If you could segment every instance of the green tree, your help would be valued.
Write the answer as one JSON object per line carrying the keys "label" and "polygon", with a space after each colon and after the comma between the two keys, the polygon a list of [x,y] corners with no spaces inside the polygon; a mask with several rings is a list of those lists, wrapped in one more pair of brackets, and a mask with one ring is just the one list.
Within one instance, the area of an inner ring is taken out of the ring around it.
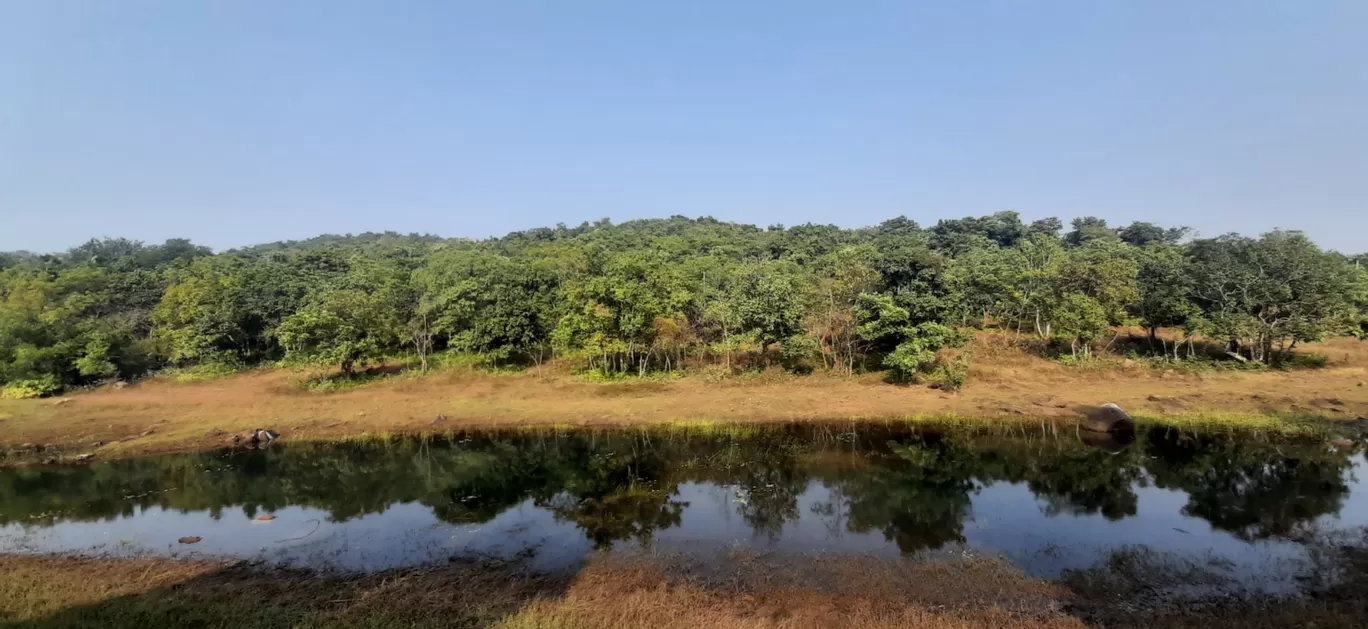
{"label": "green tree", "polygon": [[358,289],[335,289],[322,292],[310,303],[282,323],[278,335],[290,355],[301,359],[337,364],[345,377],[353,376],[355,367],[382,358],[398,343],[402,325],[394,309],[381,298]]}
{"label": "green tree", "polygon": [[1250,359],[1271,363],[1284,359],[1299,342],[1318,340],[1336,331],[1345,329],[1358,314],[1351,300],[1355,284],[1355,270],[1335,255],[1322,251],[1300,232],[1274,231],[1255,239],[1231,235],[1195,242],[1189,250],[1194,278],[1193,298],[1201,307],[1214,333],[1229,340],[1231,352],[1243,351]]}

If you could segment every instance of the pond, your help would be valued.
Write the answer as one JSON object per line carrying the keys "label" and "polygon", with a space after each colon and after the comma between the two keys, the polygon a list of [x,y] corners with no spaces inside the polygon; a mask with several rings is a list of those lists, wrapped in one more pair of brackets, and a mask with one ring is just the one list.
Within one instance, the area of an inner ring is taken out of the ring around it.
{"label": "pond", "polygon": [[1160,428],[1140,433],[1132,443],[1081,438],[1073,429],[973,431],[873,422],[677,429],[584,430],[556,429],[456,433],[443,438],[408,438],[329,444],[279,443],[263,450],[234,450],[101,462],[85,466],[34,466],[0,470],[0,551],[232,557],[314,567],[375,570],[471,556],[521,557],[542,569],[571,568],[594,551],[698,551],[748,549],[922,557],[971,554],[1003,556],[1034,575],[1053,578],[1067,570],[1091,567],[1119,549],[1140,546],[1217,566],[1256,590],[1284,590],[1308,558],[1304,540],[1368,525],[1368,493],[1356,477],[1363,453],[1318,441],[1193,434]]}

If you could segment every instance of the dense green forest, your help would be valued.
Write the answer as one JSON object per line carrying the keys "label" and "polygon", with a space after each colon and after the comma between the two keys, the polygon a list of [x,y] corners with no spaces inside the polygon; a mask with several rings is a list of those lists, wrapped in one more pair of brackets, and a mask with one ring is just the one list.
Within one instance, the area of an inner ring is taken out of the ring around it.
{"label": "dense green forest", "polygon": [[[1070,230],[1053,217],[1027,224],[1013,211],[940,222],[928,228],[901,216],[870,228],[844,229],[829,225],[757,226],[680,217],[535,229],[481,241],[388,233],[320,237],[215,253],[182,239],[151,246],[125,239],[93,240],[61,254],[0,253],[0,384],[10,398],[51,394],[70,387],[141,376],[160,369],[204,365],[248,366],[279,360],[327,362],[347,375],[375,360],[406,355],[425,369],[437,355],[473,354],[490,364],[537,364],[558,357],[586,371],[612,377],[703,368],[725,372],[754,369],[885,371],[893,382],[928,378],[956,387],[967,373],[967,354],[940,351],[966,342],[968,328],[991,326],[1039,340],[1042,349],[1073,363],[1114,347],[1121,326],[1148,327],[1150,339],[1127,347],[1163,361],[1203,360],[1197,341],[1256,365],[1280,365],[1300,342],[1368,333],[1368,274],[1358,258],[1322,250],[1298,231],[1192,239],[1187,230],[1137,222],[1118,229],[1093,216],[1074,220]],[[1162,327],[1178,335],[1154,335]]]}

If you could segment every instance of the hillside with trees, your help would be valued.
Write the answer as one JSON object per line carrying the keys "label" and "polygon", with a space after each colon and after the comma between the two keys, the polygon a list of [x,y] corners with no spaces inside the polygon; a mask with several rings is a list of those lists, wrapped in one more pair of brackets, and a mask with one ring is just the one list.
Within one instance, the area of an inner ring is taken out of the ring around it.
{"label": "hillside with trees", "polygon": [[1025,223],[1014,212],[920,224],[901,216],[870,228],[844,229],[829,225],[757,226],[681,217],[534,229],[484,241],[389,233],[320,237],[215,253],[183,239],[152,245],[124,239],[93,240],[61,254],[0,253],[0,383],[7,397],[39,396],[116,379],[132,379],[170,367],[220,366],[239,368],[285,360],[330,363],[347,377],[368,364],[401,357],[424,369],[439,355],[470,354],[491,365],[538,365],[554,358],[603,377],[624,377],[693,369],[885,372],[889,381],[931,380],[952,388],[963,382],[968,355],[944,350],[962,344],[972,328],[993,327],[1036,340],[1039,350],[1073,364],[1119,348],[1121,330],[1137,326],[1150,332],[1126,349],[1167,362],[1221,359],[1249,366],[1286,366],[1299,344],[1334,336],[1368,336],[1368,271],[1358,258],[1323,250],[1298,231],[1192,239],[1187,230],[1137,222],[1117,229],[1094,217]]}

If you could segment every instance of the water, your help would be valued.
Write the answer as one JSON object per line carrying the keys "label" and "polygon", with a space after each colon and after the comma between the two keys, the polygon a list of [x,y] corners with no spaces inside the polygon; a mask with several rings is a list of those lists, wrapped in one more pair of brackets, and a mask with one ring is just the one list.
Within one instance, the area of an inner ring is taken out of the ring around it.
{"label": "water", "polygon": [[[972,554],[1001,555],[1033,574],[1053,578],[1066,570],[1093,566],[1117,549],[1138,545],[1219,568],[1251,588],[1285,590],[1308,560],[1304,540],[1368,525],[1368,492],[1355,477],[1363,455],[1317,442],[1150,431],[1132,443],[1082,442],[1074,431],[972,433],[887,424],[844,424],[710,430],[537,431],[468,433],[445,439],[336,444],[279,444],[267,449],[188,454],[70,466],[0,469],[0,551],[243,558],[317,567],[369,570],[408,566],[470,555],[518,556],[545,570],[573,566],[594,550],[703,551],[740,548],[921,557]],[[193,546],[177,543],[183,535],[203,538]]]}

